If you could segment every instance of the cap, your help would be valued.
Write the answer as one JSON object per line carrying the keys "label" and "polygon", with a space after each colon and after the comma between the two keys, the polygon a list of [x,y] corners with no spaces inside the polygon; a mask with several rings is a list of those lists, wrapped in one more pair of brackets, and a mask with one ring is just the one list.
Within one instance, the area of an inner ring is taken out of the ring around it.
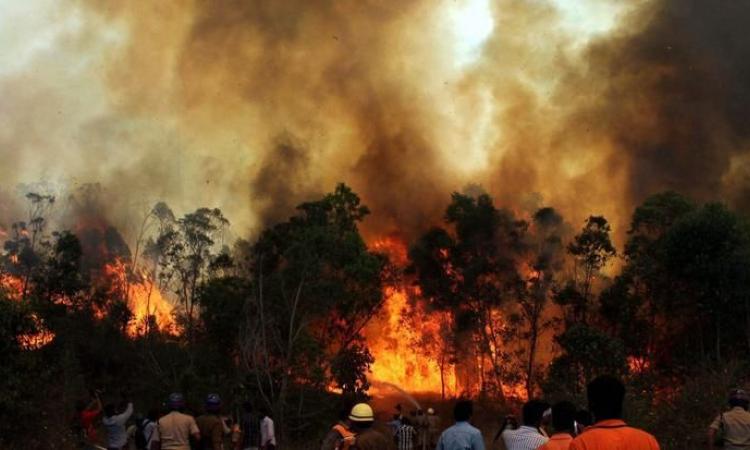
{"label": "cap", "polygon": [[372,409],[369,404],[363,403],[359,403],[354,406],[351,411],[349,416],[349,420],[353,422],[367,422],[374,421],[374,414]]}
{"label": "cap", "polygon": [[207,407],[212,408],[216,408],[220,406],[221,404],[221,399],[219,395],[217,394],[209,394],[207,397],[206,402],[205,402]]}
{"label": "cap", "polygon": [[174,392],[176,393],[171,393],[168,398],[168,406],[172,407],[173,408],[178,408],[184,406],[184,398],[182,394],[180,393]]}
{"label": "cap", "polygon": [[739,388],[735,388],[730,391],[729,398],[731,400],[750,401],[750,395],[744,390]]}

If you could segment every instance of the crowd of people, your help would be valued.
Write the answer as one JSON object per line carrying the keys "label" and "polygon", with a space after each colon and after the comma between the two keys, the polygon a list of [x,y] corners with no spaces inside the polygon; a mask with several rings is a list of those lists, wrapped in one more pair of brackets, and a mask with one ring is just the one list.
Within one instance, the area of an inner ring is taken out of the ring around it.
{"label": "crowd of people", "polygon": [[[185,412],[185,400],[180,393],[172,393],[167,400],[168,413],[160,417],[158,410],[151,410],[145,416],[133,418],[133,404],[125,398],[119,405],[108,404],[103,407],[97,392],[90,404],[79,403],[76,418],[82,448],[153,450],[275,450],[277,445],[274,422],[269,411],[262,408],[257,414],[250,403],[244,403],[238,421],[221,415],[221,398],[214,393],[206,397],[204,413],[195,418]],[[629,425],[623,420],[623,404],[626,392],[624,384],[613,376],[599,376],[587,386],[588,410],[580,410],[567,400],[550,405],[542,400],[530,400],[523,405],[520,421],[514,416],[506,416],[492,443],[506,450],[659,450],[659,444],[653,435]],[[322,441],[321,450],[485,450],[486,442],[483,433],[472,424],[473,404],[470,400],[459,400],[454,407],[454,424],[441,432],[440,420],[431,407],[425,413],[418,408],[407,418],[399,405],[390,422],[379,423],[369,403],[359,403],[344,411]],[[733,389],[729,396],[729,410],[717,416],[708,429],[708,449],[719,447],[734,450],[750,448],[750,396],[743,389]],[[96,425],[99,418],[106,433],[106,447],[99,446]]]}
{"label": "crowd of people", "polygon": [[[276,450],[275,424],[268,409],[263,407],[257,413],[249,402],[243,403],[239,421],[221,414],[222,402],[218,394],[209,394],[205,401],[203,413],[195,417],[187,412],[184,396],[180,393],[171,393],[166,403],[167,413],[161,416],[158,409],[151,409],[146,415],[134,417],[134,405],[125,395],[119,404],[112,403],[102,406],[99,392],[95,392],[90,404],[79,403],[76,408],[76,415],[73,429],[78,441],[78,447],[84,449],[131,450]],[[99,419],[105,433],[103,437],[98,437],[97,426]]]}

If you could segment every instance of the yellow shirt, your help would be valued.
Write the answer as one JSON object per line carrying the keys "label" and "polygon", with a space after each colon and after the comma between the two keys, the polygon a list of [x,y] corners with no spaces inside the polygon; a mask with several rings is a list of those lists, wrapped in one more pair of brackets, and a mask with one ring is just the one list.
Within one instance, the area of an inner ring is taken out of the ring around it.
{"label": "yellow shirt", "polygon": [[740,407],[735,407],[730,410],[717,417],[709,427],[717,431],[723,428],[723,436],[725,444],[725,449],[732,450],[740,448],[743,449],[750,447],[750,412],[747,411]]}

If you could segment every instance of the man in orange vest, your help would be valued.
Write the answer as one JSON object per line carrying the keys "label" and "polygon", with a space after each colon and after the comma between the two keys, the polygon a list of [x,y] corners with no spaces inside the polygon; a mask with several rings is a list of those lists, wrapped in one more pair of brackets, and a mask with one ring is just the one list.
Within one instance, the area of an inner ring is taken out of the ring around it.
{"label": "man in orange vest", "polygon": [[654,436],[641,430],[626,425],[622,418],[622,408],[625,395],[625,388],[621,381],[614,377],[605,375],[597,378],[590,383],[587,388],[588,403],[595,419],[595,424],[589,427],[571,443],[569,450],[659,450],[659,446]]}
{"label": "man in orange vest", "polygon": [[334,425],[324,439],[321,446],[321,450],[348,450],[354,442],[355,435],[351,430],[351,424],[348,418],[350,412],[348,408],[341,411],[338,423]]}

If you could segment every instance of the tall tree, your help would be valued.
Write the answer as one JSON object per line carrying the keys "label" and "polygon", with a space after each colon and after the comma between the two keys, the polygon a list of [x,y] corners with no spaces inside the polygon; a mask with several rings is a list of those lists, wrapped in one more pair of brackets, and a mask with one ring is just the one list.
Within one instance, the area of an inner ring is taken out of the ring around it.
{"label": "tall tree", "polygon": [[[358,225],[369,212],[350,188],[342,184],[320,200],[301,204],[292,218],[265,230],[253,248],[252,264],[254,293],[245,307],[246,322],[242,335],[242,361],[264,403],[274,408],[279,424],[285,425],[319,407],[303,401],[306,392],[323,389],[333,384],[346,391],[365,389],[367,385],[362,376],[372,362],[360,332],[381,306],[383,299],[381,275],[386,263],[386,257],[369,251],[358,230]],[[291,410],[290,398],[298,398],[297,406]]]}

